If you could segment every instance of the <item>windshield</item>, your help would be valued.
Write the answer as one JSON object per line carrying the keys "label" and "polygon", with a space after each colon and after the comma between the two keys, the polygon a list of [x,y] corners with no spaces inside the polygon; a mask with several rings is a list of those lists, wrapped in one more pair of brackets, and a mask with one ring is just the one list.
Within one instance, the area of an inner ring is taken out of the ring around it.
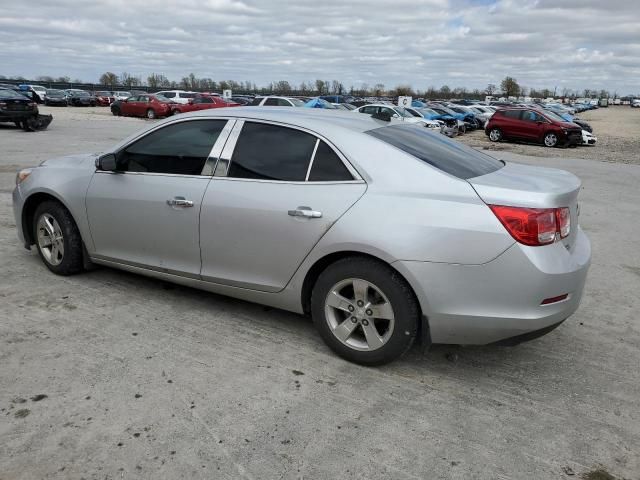
{"label": "windshield", "polygon": [[561,122],[566,122],[566,120],[556,113],[548,110],[544,112],[547,117],[553,120]]}
{"label": "windshield", "polygon": [[437,112],[430,108],[421,108],[420,110],[423,114],[428,115],[439,115]]}
{"label": "windshield", "polygon": [[457,116],[458,114],[454,111],[446,107],[445,107],[440,106],[434,109],[437,111],[441,111],[446,114],[452,115],[453,116]]}
{"label": "windshield", "polygon": [[405,108],[401,107],[395,107],[394,110],[401,116],[405,118],[413,118],[413,115],[408,112]]}
{"label": "windshield", "polygon": [[61,97],[65,95],[65,92],[64,92],[60,90],[53,89],[49,89],[46,91],[46,95],[50,97]]}
{"label": "windshield", "polygon": [[289,98],[289,99],[293,104],[296,107],[303,107],[305,103],[305,102],[295,98]]}
{"label": "windshield", "polygon": [[467,179],[491,173],[501,168],[503,164],[498,160],[440,134],[433,133],[422,127],[404,124],[378,128],[364,132],[403,151],[428,164],[460,179]]}

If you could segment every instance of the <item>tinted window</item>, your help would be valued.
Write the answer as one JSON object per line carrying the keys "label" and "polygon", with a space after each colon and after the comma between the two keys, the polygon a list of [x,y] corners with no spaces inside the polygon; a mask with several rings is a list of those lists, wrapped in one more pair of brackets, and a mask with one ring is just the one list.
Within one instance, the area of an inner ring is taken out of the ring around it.
{"label": "tinted window", "polygon": [[503,110],[503,115],[508,118],[515,119],[519,119],[520,117],[520,111],[518,110],[505,110],[504,112]]}
{"label": "tinted window", "polygon": [[395,125],[371,130],[366,133],[387,143],[445,172],[462,179],[467,179],[487,174],[500,169],[504,165],[497,160],[440,134],[428,132],[424,127],[412,125]]}
{"label": "tinted window", "polygon": [[262,98],[254,98],[252,102],[249,104],[252,106],[259,106],[262,100]]}
{"label": "tinted window", "polygon": [[205,97],[201,97],[199,98],[195,98],[193,102],[194,103],[210,104],[215,103],[211,98]]}
{"label": "tinted window", "polygon": [[522,119],[526,121],[533,122],[544,121],[543,117],[538,113],[533,111],[524,111],[522,117]]}
{"label": "tinted window", "polygon": [[285,106],[290,107],[291,105],[292,104],[288,101],[284,99],[277,99],[278,101],[278,106]]}
{"label": "tinted window", "polygon": [[199,120],[178,123],[154,131],[117,154],[118,170],[123,171],[160,173],[192,175],[200,175],[215,141],[226,124],[226,120]]}
{"label": "tinted window", "polygon": [[360,111],[360,113],[369,114],[371,115],[377,112],[378,108],[379,107],[371,106],[365,106],[367,107],[363,107]]}
{"label": "tinted window", "polygon": [[195,98],[196,94],[194,93],[188,93],[180,92],[179,94],[180,98]]}
{"label": "tinted window", "polygon": [[352,176],[336,153],[324,142],[320,141],[318,148],[316,152],[309,176],[308,181],[340,181],[353,180]]}
{"label": "tinted window", "polygon": [[247,122],[242,129],[231,160],[228,177],[291,181],[304,181],[316,140],[314,136],[298,130],[266,124]]}
{"label": "tinted window", "polygon": [[273,98],[269,98],[265,101],[264,106],[276,106],[280,105],[279,100],[280,99]]}
{"label": "tinted window", "polygon": [[166,98],[175,98],[176,94],[175,92],[160,92],[158,93]]}

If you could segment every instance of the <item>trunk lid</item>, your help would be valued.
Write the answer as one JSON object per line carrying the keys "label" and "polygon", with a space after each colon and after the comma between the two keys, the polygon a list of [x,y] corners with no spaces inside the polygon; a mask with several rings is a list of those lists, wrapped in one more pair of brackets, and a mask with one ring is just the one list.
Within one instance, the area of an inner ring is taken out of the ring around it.
{"label": "trunk lid", "polygon": [[489,205],[499,205],[534,208],[548,208],[569,207],[570,211],[571,229],[570,235],[562,240],[567,248],[571,247],[575,239],[578,223],[578,194],[581,187],[581,180],[571,173],[558,169],[525,165],[513,163],[508,163],[502,168],[489,174],[467,180],[482,200]]}

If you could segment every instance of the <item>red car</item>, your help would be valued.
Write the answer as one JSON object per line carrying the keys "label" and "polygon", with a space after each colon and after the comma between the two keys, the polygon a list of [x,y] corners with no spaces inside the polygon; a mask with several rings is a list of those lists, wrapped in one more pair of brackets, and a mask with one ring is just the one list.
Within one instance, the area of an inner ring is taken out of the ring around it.
{"label": "red car", "polygon": [[158,117],[164,117],[172,115],[172,109],[176,104],[168,99],[160,95],[148,94],[134,95],[124,100],[115,102],[111,104],[111,110],[114,116],[118,116],[122,115],[129,116],[145,117],[151,119]]}
{"label": "red car", "polygon": [[501,109],[494,113],[485,126],[485,133],[491,141],[496,142],[506,139],[519,140],[538,143],[542,143],[548,147],[579,145],[582,141],[582,129],[578,125],[566,121],[561,117],[552,112],[538,110],[534,108],[526,108],[522,107]]}
{"label": "red car", "polygon": [[98,91],[94,93],[94,95],[96,100],[96,104],[99,106],[108,106],[112,104],[115,100],[115,98],[112,94],[111,92],[105,91]]}
{"label": "red car", "polygon": [[176,104],[172,106],[173,113],[183,113],[208,109],[215,108],[234,107],[241,106],[240,104],[233,102],[228,102],[219,96],[213,95],[201,94],[190,100],[187,104]]}

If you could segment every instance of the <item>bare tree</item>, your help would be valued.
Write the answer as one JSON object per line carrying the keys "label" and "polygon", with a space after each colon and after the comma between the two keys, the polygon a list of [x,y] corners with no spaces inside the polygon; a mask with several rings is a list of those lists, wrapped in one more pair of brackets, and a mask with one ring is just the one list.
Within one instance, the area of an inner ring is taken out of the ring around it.
{"label": "bare tree", "polygon": [[105,72],[100,76],[99,81],[100,84],[112,87],[112,88],[116,86],[118,83],[118,77],[115,73],[111,72]]}
{"label": "bare tree", "polygon": [[153,88],[166,87],[169,85],[169,81],[165,75],[153,73],[147,77],[147,82],[149,87]]}
{"label": "bare tree", "polygon": [[508,76],[502,80],[501,85],[501,89],[504,94],[509,97],[514,96],[518,96],[520,92],[520,87],[515,78]]}

